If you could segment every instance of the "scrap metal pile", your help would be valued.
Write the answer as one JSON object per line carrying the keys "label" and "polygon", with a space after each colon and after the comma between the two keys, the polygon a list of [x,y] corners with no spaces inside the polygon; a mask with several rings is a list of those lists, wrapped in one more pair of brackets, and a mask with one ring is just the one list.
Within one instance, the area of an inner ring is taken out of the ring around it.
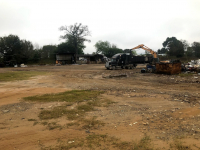
{"label": "scrap metal pile", "polygon": [[185,72],[186,71],[194,72],[192,71],[196,72],[200,72],[200,59],[196,60],[190,60],[192,61],[185,64],[183,64],[185,68]]}

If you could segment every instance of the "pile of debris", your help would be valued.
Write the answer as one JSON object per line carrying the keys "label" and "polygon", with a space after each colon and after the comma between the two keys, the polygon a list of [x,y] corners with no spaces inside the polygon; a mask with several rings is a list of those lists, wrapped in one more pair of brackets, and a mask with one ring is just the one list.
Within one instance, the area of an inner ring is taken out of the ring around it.
{"label": "pile of debris", "polygon": [[200,59],[196,60],[190,60],[192,61],[185,64],[183,64],[185,68],[185,71],[189,71],[194,72],[192,71],[196,72],[200,72]]}

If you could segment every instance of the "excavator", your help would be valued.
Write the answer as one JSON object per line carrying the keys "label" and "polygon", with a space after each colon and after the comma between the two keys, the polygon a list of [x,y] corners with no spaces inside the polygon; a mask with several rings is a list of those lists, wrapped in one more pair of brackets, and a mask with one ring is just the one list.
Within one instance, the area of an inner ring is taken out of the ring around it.
{"label": "excavator", "polygon": [[159,59],[157,53],[155,52],[154,51],[143,44],[141,44],[131,49],[130,50],[130,54],[131,52],[131,51],[136,49],[141,48],[144,50],[148,51],[149,52],[153,55],[153,60],[151,64],[155,65],[156,62],[159,62]]}
{"label": "excavator", "polygon": [[[136,49],[141,48],[146,51],[150,52],[153,56],[153,59],[151,63],[150,61],[149,65],[148,63],[146,67],[148,69],[146,70],[151,70],[151,72],[154,72],[156,67],[155,66],[156,62],[159,62],[159,59],[157,53],[155,52],[154,51],[143,44],[141,44],[131,49],[130,52],[131,54],[131,51]],[[141,70],[141,72],[144,71],[146,72],[145,68],[144,70]]]}
{"label": "excavator", "polygon": [[154,58],[158,58],[156,51],[155,53],[154,51],[143,44],[142,44],[140,45],[139,45],[131,49],[131,50],[135,50],[136,49],[141,48],[149,52],[153,55]]}

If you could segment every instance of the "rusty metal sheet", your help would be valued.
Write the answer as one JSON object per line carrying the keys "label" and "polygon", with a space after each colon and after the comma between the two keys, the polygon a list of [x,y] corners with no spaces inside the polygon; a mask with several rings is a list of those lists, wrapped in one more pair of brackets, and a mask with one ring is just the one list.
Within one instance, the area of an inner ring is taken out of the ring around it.
{"label": "rusty metal sheet", "polygon": [[156,73],[170,74],[170,75],[174,74],[178,74],[181,73],[181,62],[177,62],[179,63],[156,63]]}

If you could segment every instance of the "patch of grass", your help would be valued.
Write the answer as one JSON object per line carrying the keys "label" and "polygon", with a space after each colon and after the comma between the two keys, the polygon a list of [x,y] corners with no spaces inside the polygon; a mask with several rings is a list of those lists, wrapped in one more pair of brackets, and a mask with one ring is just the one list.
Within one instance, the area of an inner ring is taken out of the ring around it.
{"label": "patch of grass", "polygon": [[[76,120],[80,121],[85,124],[81,127],[85,129],[97,128],[104,125],[105,124],[100,121],[94,119],[96,118],[93,118],[88,120],[84,120],[83,118],[86,113],[86,112],[93,111],[95,106],[99,106],[108,105],[114,103],[113,101],[107,100],[101,100],[96,97],[102,93],[103,92],[97,91],[73,90],[75,91],[69,91],[61,93],[55,94],[47,94],[39,96],[27,97],[24,99],[26,100],[43,102],[58,101],[58,100],[63,101],[67,101],[68,103],[64,105],[52,108],[53,109],[45,110],[41,110],[38,116],[41,120],[46,120],[59,118],[65,116],[70,120]],[[78,106],[73,108],[74,109],[69,109],[69,107],[67,107],[76,103],[78,103]],[[72,126],[78,124],[69,123],[71,124],[67,124],[67,126]],[[47,123],[43,124],[47,126]],[[80,103],[83,102],[83,104]]]}
{"label": "patch of grass", "polygon": [[88,135],[90,136],[86,137],[86,141],[85,144],[86,142],[86,147],[90,148],[91,149],[95,149],[97,147],[101,147],[102,145],[106,145],[103,147],[107,147],[105,146],[109,144],[105,144],[106,140],[107,142],[108,136],[107,135],[95,134],[91,134],[93,135]]}
{"label": "patch of grass", "polygon": [[132,145],[130,142],[122,141],[124,142],[115,143],[115,144],[120,150],[123,149],[129,149],[133,146]]}
{"label": "patch of grass", "polygon": [[36,120],[33,124],[34,127],[36,125],[40,122],[37,121]]}
{"label": "patch of grass", "polygon": [[82,90],[71,90],[73,91],[68,91],[60,93],[54,94],[47,94],[35,96],[27,97],[24,98],[24,100],[28,101],[45,102],[59,101],[61,102],[65,101],[66,102],[80,102],[87,101],[93,99],[94,99],[103,92],[99,91]]}
{"label": "patch of grass", "polygon": [[144,137],[138,142],[134,142],[133,150],[153,150],[153,147],[152,146],[150,137],[145,135],[145,137]]}
{"label": "patch of grass", "polygon": [[62,126],[57,124],[56,122],[51,122],[53,123],[48,123],[47,129],[48,128],[50,130],[58,129],[62,129]]}
{"label": "patch of grass", "polygon": [[76,108],[78,109],[73,109],[69,110],[64,106],[62,106],[56,107],[51,110],[43,110],[40,112],[38,117],[42,120],[53,119],[55,119],[61,117],[65,115],[70,120],[75,120],[79,119],[84,116],[85,113],[89,111],[92,111],[93,109],[93,107],[89,105],[81,105]]}
{"label": "patch of grass", "polygon": [[66,107],[60,106],[59,107],[55,107],[51,110],[42,110],[40,113],[38,117],[42,120],[51,119],[62,117],[63,115],[67,113],[67,111]]}
{"label": "patch of grass", "polygon": [[87,105],[94,106],[101,107],[101,102],[100,101],[96,99],[96,100],[89,101],[88,100]]}
{"label": "patch of grass", "polygon": [[189,147],[191,146],[182,145],[184,144],[179,140],[175,139],[173,143],[171,145],[170,143],[170,148],[173,150],[193,150]]}
{"label": "patch of grass", "polygon": [[69,110],[67,107],[72,105],[77,102],[89,101],[90,100],[95,101],[93,100],[98,98],[96,97],[103,92],[97,91],[73,90],[74,91],[69,91],[61,93],[55,94],[47,94],[39,96],[27,97],[26,96],[25,100],[34,101],[44,102],[57,101],[65,101],[70,102],[67,104],[62,106],[54,107],[53,109],[49,110],[42,110],[39,115],[38,117],[42,120],[58,118],[63,116],[66,115],[69,120],[75,120],[83,116],[86,112],[94,110],[94,108],[92,104],[88,105],[88,103],[83,105],[80,105],[74,109]]}
{"label": "patch of grass", "polygon": [[22,80],[26,80],[32,77],[40,75],[45,75],[46,73],[46,72],[30,71],[11,71],[13,72],[0,73],[0,81],[9,81]]}
{"label": "patch of grass", "polygon": [[44,122],[39,123],[43,125],[48,127],[46,128],[50,130],[57,129],[62,129],[62,126],[57,124],[56,122],[50,122],[52,123]]}
{"label": "patch of grass", "polygon": [[48,122],[41,122],[41,124],[45,126],[46,124],[47,126]]}
{"label": "patch of grass", "polygon": [[87,102],[88,105],[100,107],[107,107],[112,104],[116,103],[118,103],[108,99],[100,100],[96,100],[98,99]]}
{"label": "patch of grass", "polygon": [[67,110],[67,111],[66,115],[69,120],[76,120],[83,116],[85,113],[84,111],[79,111],[75,109],[71,109],[73,110]]}
{"label": "patch of grass", "polygon": [[84,145],[84,139],[71,139],[66,142],[62,142],[64,141],[59,140],[59,144],[57,146],[53,147],[49,146],[51,147],[42,147],[41,150],[65,150],[76,149],[80,147],[83,147]]}
{"label": "patch of grass", "polygon": [[84,139],[71,139],[65,142],[59,140],[59,145],[54,147],[43,148],[42,150],[48,150],[46,149],[57,150],[64,150],[75,149],[80,147],[82,149],[88,149],[93,150],[98,149],[107,150],[111,149],[122,150],[128,150],[126,149],[135,150],[153,150],[150,138],[147,135],[138,142],[131,142],[121,141],[117,138],[108,136],[109,135],[103,134],[90,134]]}
{"label": "patch of grass", "polygon": [[83,125],[82,128],[85,129],[97,129],[98,127],[103,126],[106,124],[100,121],[95,119],[97,118],[93,117],[92,119],[85,119],[81,121],[86,125]]}
{"label": "patch of grass", "polygon": [[94,110],[93,106],[91,105],[81,105],[76,108],[80,111],[82,111],[86,112]]}
{"label": "patch of grass", "polygon": [[73,123],[69,123],[68,122],[67,127],[70,126],[77,126],[81,125],[77,122],[71,122]]}
{"label": "patch of grass", "polygon": [[182,73],[178,75],[181,77],[190,77],[194,75],[193,73]]}
{"label": "patch of grass", "polygon": [[111,100],[107,99],[106,99],[102,101],[103,107],[107,107],[112,104],[116,103],[118,103]]}
{"label": "patch of grass", "polygon": [[35,119],[28,119],[28,121],[38,121]]}

